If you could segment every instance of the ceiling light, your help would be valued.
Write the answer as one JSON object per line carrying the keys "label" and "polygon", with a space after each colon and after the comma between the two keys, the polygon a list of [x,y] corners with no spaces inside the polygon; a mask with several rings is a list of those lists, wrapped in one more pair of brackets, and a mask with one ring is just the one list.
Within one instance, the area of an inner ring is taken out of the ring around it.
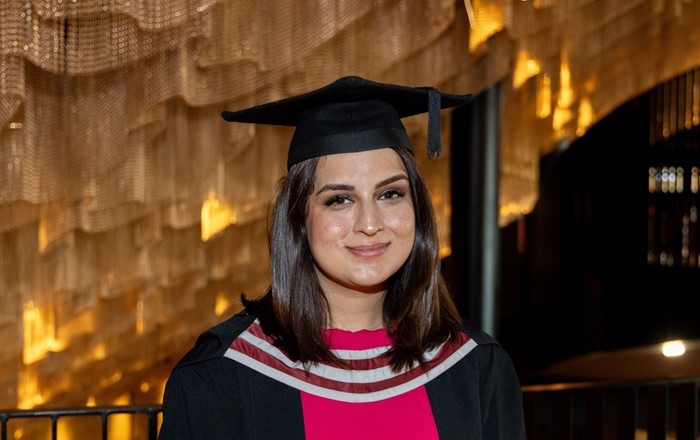
{"label": "ceiling light", "polygon": [[685,352],[685,346],[681,340],[675,340],[673,341],[667,341],[662,344],[662,351],[665,357],[674,357],[683,355]]}

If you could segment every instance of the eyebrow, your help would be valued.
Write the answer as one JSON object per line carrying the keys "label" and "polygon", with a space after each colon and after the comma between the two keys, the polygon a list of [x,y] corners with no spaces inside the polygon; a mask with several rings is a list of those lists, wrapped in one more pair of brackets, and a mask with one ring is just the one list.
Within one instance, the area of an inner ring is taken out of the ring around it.
{"label": "eyebrow", "polygon": [[[334,183],[325,185],[317,191],[316,195],[326,191],[351,191],[355,189],[355,187],[351,185],[346,184]],[[385,186],[400,180],[404,180],[408,181],[408,177],[404,174],[398,174],[387,178],[379,182],[375,185],[375,189]]]}

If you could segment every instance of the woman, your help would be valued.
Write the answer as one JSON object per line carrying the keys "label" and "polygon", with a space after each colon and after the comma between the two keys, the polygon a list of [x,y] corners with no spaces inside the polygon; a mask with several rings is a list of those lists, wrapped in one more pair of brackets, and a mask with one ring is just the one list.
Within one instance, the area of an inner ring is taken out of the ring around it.
{"label": "woman", "polygon": [[163,404],[161,439],[359,439],[525,439],[520,388],[511,360],[495,340],[461,320],[440,275],[436,221],[428,191],[412,155],[412,147],[400,118],[429,111],[429,153],[439,153],[439,110],[471,101],[471,95],[444,95],[431,88],[412,88],[372,82],[358,77],[345,77],[323,88],[298,96],[236,112],[223,112],[225,120],[297,126],[289,148],[288,175],[282,182],[275,205],[270,238],[272,277],[270,289],[258,300],[243,299],[246,310],[202,334],[193,348],[180,362],[169,377]]}

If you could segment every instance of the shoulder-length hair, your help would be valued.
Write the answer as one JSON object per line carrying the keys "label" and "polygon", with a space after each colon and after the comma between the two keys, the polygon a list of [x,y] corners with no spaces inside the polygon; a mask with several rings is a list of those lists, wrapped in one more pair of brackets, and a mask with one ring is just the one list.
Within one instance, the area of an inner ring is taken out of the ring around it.
{"label": "shoulder-length hair", "polygon": [[[244,306],[258,317],[264,330],[273,337],[289,355],[304,363],[324,361],[343,364],[330,350],[323,338],[321,331],[331,323],[329,305],[318,281],[306,231],[307,206],[315,181],[315,174],[320,158],[313,158],[291,166],[287,176],[280,181],[277,199],[273,210],[270,234],[270,253],[272,274],[271,285],[263,296],[256,300],[243,299]],[[440,271],[439,245],[435,215],[429,191],[411,153],[403,148],[394,148],[407,170],[415,216],[415,238],[413,248],[404,264],[389,280],[383,306],[384,325],[393,341],[393,347],[387,354],[395,371],[424,361],[424,352],[455,336],[461,327],[461,320]]]}

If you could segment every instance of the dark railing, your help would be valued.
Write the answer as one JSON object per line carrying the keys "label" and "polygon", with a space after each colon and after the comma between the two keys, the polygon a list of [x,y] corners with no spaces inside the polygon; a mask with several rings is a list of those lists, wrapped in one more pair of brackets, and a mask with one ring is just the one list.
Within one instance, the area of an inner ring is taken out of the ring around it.
{"label": "dark railing", "polygon": [[526,423],[529,440],[633,440],[641,438],[648,440],[700,440],[700,378],[624,383],[617,382],[573,383],[523,386]]}
{"label": "dark railing", "polygon": [[[108,440],[110,429],[109,419],[114,419],[114,424],[121,424],[116,428],[123,428],[127,425],[129,439],[157,440],[159,417],[162,411],[161,405],[143,405],[141,406],[112,406],[69,408],[57,408],[45,409],[0,411],[0,440],[8,440],[8,433],[12,434],[11,439],[16,438],[15,434],[19,432],[21,438],[49,438],[53,440],[59,440],[59,421],[80,420],[72,428],[66,428],[66,437],[80,439],[97,439]],[[37,423],[42,419],[47,420],[46,424]],[[21,421],[32,422],[22,424]]]}
{"label": "dark railing", "polygon": [[[570,383],[523,386],[523,396],[528,440],[633,440],[641,438],[649,440],[700,440],[700,378],[684,379],[627,383],[609,382]],[[113,423],[122,429],[117,438],[157,440],[159,421],[162,410],[158,404],[141,406],[121,406],[0,411],[0,440],[14,439],[19,429],[22,438],[49,438],[56,440],[83,438],[109,440],[110,418],[129,417],[125,424],[125,419],[116,419]],[[59,439],[59,420],[81,418],[80,423],[74,423],[72,429],[64,428],[65,438]],[[47,419],[48,423],[43,426],[11,425],[23,419]],[[98,418],[91,422],[85,420],[91,417]]]}

